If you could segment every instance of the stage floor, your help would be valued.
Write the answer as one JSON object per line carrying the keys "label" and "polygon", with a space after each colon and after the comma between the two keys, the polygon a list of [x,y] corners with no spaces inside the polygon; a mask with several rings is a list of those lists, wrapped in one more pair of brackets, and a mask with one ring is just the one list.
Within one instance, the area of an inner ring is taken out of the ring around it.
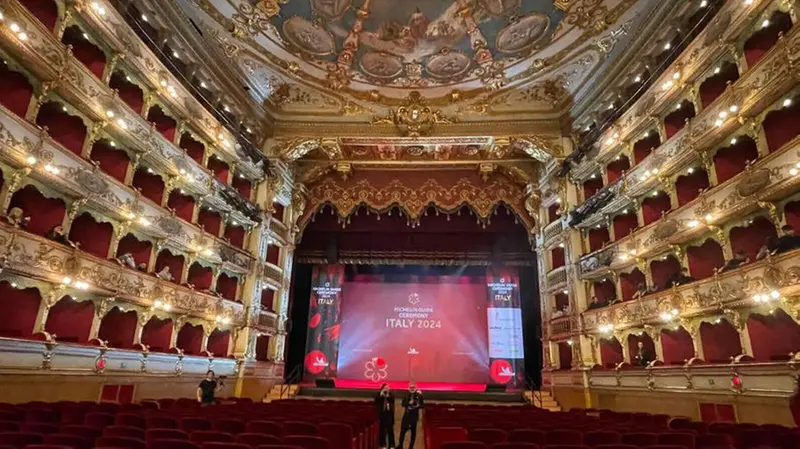
{"label": "stage floor", "polygon": [[[423,391],[465,392],[485,392],[486,384],[447,383],[437,382],[416,382],[417,388]],[[334,380],[336,388],[347,389],[358,389],[375,390],[379,389],[383,382],[375,382],[360,380],[353,380],[338,379]],[[409,381],[391,381],[387,384],[394,390],[407,390],[409,386]]]}

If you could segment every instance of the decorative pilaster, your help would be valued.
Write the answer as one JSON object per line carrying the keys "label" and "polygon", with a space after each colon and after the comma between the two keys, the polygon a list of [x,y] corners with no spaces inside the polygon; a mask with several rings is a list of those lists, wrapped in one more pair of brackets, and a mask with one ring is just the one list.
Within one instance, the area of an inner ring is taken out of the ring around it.
{"label": "decorative pilaster", "polygon": [[116,52],[108,59],[108,63],[106,64],[102,78],[103,82],[107,85],[110,83],[110,79],[116,69],[119,62],[125,58],[125,54]]}
{"label": "decorative pilaster", "polygon": [[153,316],[151,312],[148,311],[144,312],[140,312],[138,315],[137,325],[135,331],[134,344],[142,344],[142,337],[144,328],[151,318]]}
{"label": "decorative pilaster", "polygon": [[201,352],[208,352],[208,341],[211,334],[215,330],[213,324],[203,324],[203,336],[201,344]]}
{"label": "decorative pilaster", "polygon": [[116,298],[114,297],[100,299],[99,303],[96,303],[95,310],[91,327],[89,335],[89,340],[97,339],[102,320],[104,318],[110,307]]}
{"label": "decorative pilaster", "polygon": [[9,177],[9,179],[0,190],[0,211],[4,214],[6,213],[12,197],[22,186],[24,181],[31,172],[32,171],[31,167],[23,167],[13,171]]}
{"label": "decorative pilaster", "polygon": [[66,235],[69,235],[71,228],[72,223],[79,214],[84,205],[88,202],[88,198],[83,197],[74,200],[70,203],[66,213],[62,222],[62,226]]}

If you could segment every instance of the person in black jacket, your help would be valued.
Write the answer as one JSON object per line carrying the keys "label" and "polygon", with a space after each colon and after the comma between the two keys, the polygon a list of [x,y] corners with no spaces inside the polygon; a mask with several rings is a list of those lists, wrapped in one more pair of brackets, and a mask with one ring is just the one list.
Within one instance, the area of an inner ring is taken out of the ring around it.
{"label": "person in black jacket", "polygon": [[410,438],[409,449],[413,449],[416,437],[416,432],[417,424],[419,419],[420,409],[424,408],[424,402],[422,394],[416,387],[415,383],[410,383],[407,396],[403,399],[402,404],[404,412],[401,422],[401,429],[398,448],[402,449],[406,434],[410,430]]}
{"label": "person in black jacket", "polygon": [[381,387],[379,392],[375,399],[375,404],[379,419],[379,447],[383,449],[395,447],[394,430],[395,398],[388,385],[385,382]]}

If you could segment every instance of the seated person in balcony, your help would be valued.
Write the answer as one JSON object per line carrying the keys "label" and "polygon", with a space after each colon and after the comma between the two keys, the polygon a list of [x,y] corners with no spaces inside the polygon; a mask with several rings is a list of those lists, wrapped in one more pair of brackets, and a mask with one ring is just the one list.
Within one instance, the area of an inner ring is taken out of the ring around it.
{"label": "seated person in balcony", "polygon": [[770,255],[775,255],[778,249],[778,239],[770,235],[765,241],[764,245],[760,249],[756,256],[756,260],[761,260]]}
{"label": "seated person in balcony", "polygon": [[552,314],[551,316],[553,319],[561,317],[564,315],[562,310],[557,307],[559,306],[555,306],[554,305]]}
{"label": "seated person in balcony", "polygon": [[163,280],[172,282],[174,279],[173,275],[171,274],[169,266],[164,266],[157,274],[156,272],[156,277]]}
{"label": "seated person in balcony", "polygon": [[46,235],[47,238],[56,242],[74,247],[76,247],[75,243],[69,240],[63,229],[62,225],[58,225],[50,229]]}
{"label": "seated person in balcony", "polygon": [[743,251],[739,251],[734,254],[732,258],[726,262],[724,266],[720,269],[720,273],[721,272],[732,270],[738,268],[743,265],[749,262],[749,261],[746,257],[745,253]]}
{"label": "seated person in balcony", "polygon": [[634,366],[640,366],[645,367],[649,365],[654,359],[653,355],[648,349],[644,347],[643,342],[639,341],[637,345],[638,348],[637,353],[634,357]]}
{"label": "seated person in balcony", "polygon": [[689,275],[688,267],[683,267],[680,272],[673,275],[667,280],[666,284],[666,288],[670,288],[674,286],[678,286],[690,283],[696,280]]}
{"label": "seated person in balcony", "polygon": [[139,264],[138,264],[136,268],[140,271],[145,272],[147,271],[147,264],[143,262]]}
{"label": "seated person in balcony", "polygon": [[587,310],[591,310],[604,307],[608,305],[608,301],[601,302],[596,296],[592,296],[590,304]]}
{"label": "seated person in balcony", "polygon": [[776,254],[778,254],[800,248],[800,236],[796,235],[794,230],[791,225],[786,225],[782,227],[782,236],[778,238]]}
{"label": "seated person in balcony", "polygon": [[641,284],[638,284],[637,290],[632,297],[632,299],[639,299],[643,297],[649,293],[649,290],[644,283],[639,283]]}
{"label": "seated person in balcony", "polygon": [[125,253],[117,258],[118,262],[129,268],[134,269],[136,269],[136,263],[131,253]]}
{"label": "seated person in balcony", "polygon": [[18,228],[25,229],[32,218],[29,216],[24,216],[24,212],[22,208],[18,207],[13,207],[8,213],[5,218],[7,222],[13,226]]}

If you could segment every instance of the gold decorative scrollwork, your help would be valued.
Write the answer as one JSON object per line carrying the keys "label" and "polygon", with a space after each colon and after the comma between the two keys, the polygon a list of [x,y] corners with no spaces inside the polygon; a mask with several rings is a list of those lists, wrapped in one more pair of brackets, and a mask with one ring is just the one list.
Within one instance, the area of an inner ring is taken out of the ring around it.
{"label": "gold decorative scrollwork", "polygon": [[412,91],[408,96],[402,106],[392,110],[391,115],[374,119],[372,124],[385,124],[390,123],[394,124],[403,136],[412,137],[428,136],[436,125],[442,123],[456,123],[456,119],[446,117],[440,110],[431,108],[418,91]]}

